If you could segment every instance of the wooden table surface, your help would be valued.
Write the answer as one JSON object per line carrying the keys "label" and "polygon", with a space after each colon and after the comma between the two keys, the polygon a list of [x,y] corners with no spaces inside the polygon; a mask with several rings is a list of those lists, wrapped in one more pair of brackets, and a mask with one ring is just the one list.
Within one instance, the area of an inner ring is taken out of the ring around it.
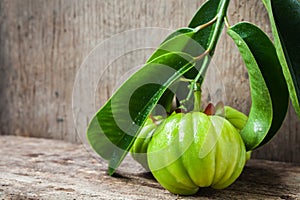
{"label": "wooden table surface", "polygon": [[9,136],[0,136],[0,199],[93,199],[300,199],[300,165],[290,163],[274,162],[262,160],[250,160],[247,164],[242,174],[236,182],[225,190],[215,190],[208,188],[200,189],[196,195],[187,197],[175,195],[162,188],[149,173],[144,172],[142,168],[129,157],[125,161],[119,169],[115,177],[108,176],[106,172],[106,163],[95,159],[82,145],[69,143],[61,141],[44,139]]}

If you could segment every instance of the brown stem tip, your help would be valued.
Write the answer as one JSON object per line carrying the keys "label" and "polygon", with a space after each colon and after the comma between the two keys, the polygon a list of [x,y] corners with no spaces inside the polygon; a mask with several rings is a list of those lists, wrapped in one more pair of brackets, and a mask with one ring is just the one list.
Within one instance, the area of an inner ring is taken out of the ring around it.
{"label": "brown stem tip", "polygon": [[211,103],[209,103],[205,109],[204,112],[206,115],[214,115],[215,113],[215,108],[213,104]]}

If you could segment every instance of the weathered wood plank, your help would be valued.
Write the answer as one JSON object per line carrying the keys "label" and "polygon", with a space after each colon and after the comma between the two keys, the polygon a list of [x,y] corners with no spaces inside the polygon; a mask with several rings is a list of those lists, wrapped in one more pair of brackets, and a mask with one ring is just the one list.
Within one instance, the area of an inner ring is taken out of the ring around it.
{"label": "weathered wood plank", "polygon": [[[6,134],[51,138],[75,142],[81,142],[74,130],[72,111],[72,92],[76,73],[84,59],[96,45],[113,35],[130,29],[148,27],[159,27],[173,30],[186,25],[194,13],[204,0],[170,0],[108,0],[54,0],[50,1],[32,0],[0,0],[0,134]],[[238,52],[230,38],[223,34],[215,54],[214,62],[219,72],[216,77],[207,77],[207,86],[217,89],[221,86],[225,88],[224,102],[248,113],[251,103],[249,94],[248,77]],[[296,137],[300,129],[300,123],[292,109],[290,108],[286,121],[279,133],[272,142],[253,153],[253,157],[275,160],[300,162],[300,137]],[[257,24],[264,30],[270,33],[270,28],[267,15],[260,0],[249,1],[245,0],[232,0],[228,14],[230,23],[233,24],[241,20],[246,20]],[[108,98],[120,77],[127,71],[135,67],[131,65],[134,58],[139,59],[138,63],[142,64],[151,52],[150,49],[133,53],[122,56],[114,65],[119,67],[108,72],[107,80],[99,84],[97,106]],[[83,88],[81,92],[83,95],[88,88]],[[159,35],[156,39],[163,40],[163,36]],[[83,125],[87,126],[88,120],[84,120]],[[128,42],[121,45],[127,46],[132,44]],[[88,108],[95,105],[87,105]],[[210,90],[212,96],[214,91]],[[107,68],[104,64],[103,69]]]}
{"label": "weathered wood plank", "polygon": [[82,145],[68,143],[61,141],[43,139],[9,136],[0,136],[0,143],[1,148],[0,155],[0,199],[200,199],[241,199],[295,199],[300,198],[300,165],[260,160],[250,160],[239,179],[232,185],[228,188],[223,190],[214,190],[209,188],[201,189],[198,194],[190,197],[184,197],[171,194],[160,186],[149,173],[145,173],[141,167],[135,162],[132,159],[128,158],[118,171],[117,177],[109,177],[106,173],[106,164],[93,158]]}

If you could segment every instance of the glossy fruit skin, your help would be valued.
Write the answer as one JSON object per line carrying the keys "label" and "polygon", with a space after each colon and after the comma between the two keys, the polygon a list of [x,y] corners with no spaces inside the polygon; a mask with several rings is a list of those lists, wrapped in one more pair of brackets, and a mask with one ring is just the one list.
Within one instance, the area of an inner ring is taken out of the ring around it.
{"label": "glossy fruit skin", "polygon": [[211,187],[217,189],[221,189],[226,187],[233,183],[239,176],[242,171],[246,161],[246,153],[245,146],[237,129],[228,121],[224,118],[219,116],[209,116],[200,112],[191,112],[186,114],[180,113],[171,115],[161,123],[155,131],[150,141],[148,142],[147,155],[149,167],[156,180],[165,188],[173,193],[183,195],[191,195],[196,193],[200,187]]}

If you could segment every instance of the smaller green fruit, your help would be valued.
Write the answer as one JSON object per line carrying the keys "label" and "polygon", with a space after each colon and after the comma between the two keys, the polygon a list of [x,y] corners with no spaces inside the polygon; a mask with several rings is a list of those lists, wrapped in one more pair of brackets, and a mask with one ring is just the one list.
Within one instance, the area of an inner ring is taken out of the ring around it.
{"label": "smaller green fruit", "polygon": [[156,116],[154,117],[149,117],[146,121],[144,125],[138,135],[132,147],[131,148],[131,154],[134,159],[135,160],[142,165],[145,169],[149,171],[149,169],[147,159],[147,151],[148,145],[154,132],[158,125],[159,124],[160,124],[163,119],[161,116]]}
{"label": "smaller green fruit", "polygon": [[233,126],[239,130],[242,130],[244,127],[248,119],[248,117],[246,115],[239,111],[229,106],[225,106],[224,108],[225,112],[225,117]]}

